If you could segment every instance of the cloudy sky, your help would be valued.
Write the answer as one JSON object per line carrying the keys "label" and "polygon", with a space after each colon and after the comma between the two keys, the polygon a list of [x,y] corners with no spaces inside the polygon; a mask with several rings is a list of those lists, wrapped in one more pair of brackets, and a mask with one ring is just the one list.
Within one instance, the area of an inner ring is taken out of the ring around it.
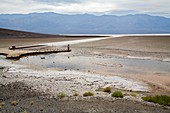
{"label": "cloudy sky", "polygon": [[80,14],[87,13],[100,15],[105,14],[121,15],[130,14],[143,13],[155,15],[169,17],[170,19],[170,0],[0,0],[0,13],[3,14],[8,14],[19,13],[23,14],[37,12],[53,12],[67,14]]}

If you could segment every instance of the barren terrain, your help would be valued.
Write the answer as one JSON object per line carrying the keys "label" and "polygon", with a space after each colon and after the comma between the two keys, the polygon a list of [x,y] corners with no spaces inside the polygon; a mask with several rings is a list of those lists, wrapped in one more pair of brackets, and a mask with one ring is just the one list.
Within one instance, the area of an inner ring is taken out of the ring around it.
{"label": "barren terrain", "polygon": [[[62,112],[71,113],[69,112],[77,113],[75,112],[98,113],[103,112],[108,113],[112,112],[121,113],[121,112],[128,113],[169,113],[170,107],[161,106],[141,101],[141,96],[148,95],[163,94],[170,95],[170,77],[169,68],[165,65],[169,66],[170,58],[170,36],[131,36],[127,37],[109,38],[97,41],[70,45],[72,52],[64,54],[58,54],[44,56],[44,61],[41,57],[39,61],[39,56],[23,58],[19,61],[9,61],[2,58],[0,59],[1,63],[0,76],[0,102],[4,102],[5,106],[0,109],[1,113],[10,112],[21,112],[25,111],[30,112]],[[36,38],[38,39],[31,38],[19,39],[21,38],[8,39],[0,38],[0,42],[4,42],[0,45],[1,48],[8,47],[12,45],[39,44],[43,43],[65,41],[79,39],[83,39],[83,37],[76,38],[72,37],[70,38]],[[125,96],[123,99],[112,98],[110,94],[103,92],[103,88],[108,86],[112,87],[112,91],[121,90]],[[82,96],[85,91],[90,91],[96,94],[92,97],[84,97]],[[63,68],[57,67],[50,68],[51,64],[60,63],[67,66]],[[63,99],[60,99],[55,96],[60,92],[64,92],[67,96]],[[153,70],[149,70],[146,68],[140,68],[140,60],[142,66],[153,66]],[[18,105],[14,106],[9,103],[12,101],[17,101]],[[150,64],[162,64],[162,68],[158,67]],[[131,96],[130,93],[136,93],[136,97]],[[62,60],[62,57],[68,57],[68,60]],[[79,95],[75,97],[73,95],[76,91]],[[132,74],[129,70],[135,71]],[[57,48],[53,46],[48,48]],[[69,65],[71,65],[71,69],[69,69]],[[133,63],[133,61],[138,63],[137,64]],[[131,66],[131,64],[135,65]]]}

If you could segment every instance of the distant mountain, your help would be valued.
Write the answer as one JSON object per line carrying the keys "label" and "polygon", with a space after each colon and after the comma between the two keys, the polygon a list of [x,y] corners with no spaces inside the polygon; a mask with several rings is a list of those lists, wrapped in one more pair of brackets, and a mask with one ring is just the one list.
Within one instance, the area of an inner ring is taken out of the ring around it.
{"label": "distant mountain", "polygon": [[144,14],[128,15],[124,16],[120,16],[106,15],[98,16],[87,14],[83,14],[71,15],[52,13],[48,12],[50,13],[42,13],[20,14],[1,14],[0,17],[0,28],[4,28],[22,30],[33,32],[43,33],[50,34],[132,34],[130,33],[137,34],[141,34],[158,33],[156,34],[163,33],[170,33],[170,18],[168,18],[157,16],[152,16]]}

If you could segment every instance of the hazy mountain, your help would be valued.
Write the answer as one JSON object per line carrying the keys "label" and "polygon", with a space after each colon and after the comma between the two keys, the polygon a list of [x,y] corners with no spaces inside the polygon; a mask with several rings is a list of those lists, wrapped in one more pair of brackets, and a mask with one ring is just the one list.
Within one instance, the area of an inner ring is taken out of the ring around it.
{"label": "hazy mountain", "polygon": [[170,33],[170,19],[168,18],[156,16],[152,16],[144,14],[131,15],[121,16],[106,15],[98,16],[86,14],[68,15],[64,14],[50,13],[33,13],[29,14],[1,14],[0,17],[0,28],[4,28],[22,30],[33,32],[58,34],[102,34],[133,33]]}

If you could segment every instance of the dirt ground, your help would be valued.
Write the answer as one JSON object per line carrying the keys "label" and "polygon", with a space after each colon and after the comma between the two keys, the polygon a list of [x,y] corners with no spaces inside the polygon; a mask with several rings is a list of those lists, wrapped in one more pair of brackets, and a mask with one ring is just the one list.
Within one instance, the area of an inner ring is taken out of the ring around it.
{"label": "dirt ground", "polygon": [[74,40],[82,39],[78,37],[77,38],[71,37],[70,38],[60,37],[56,38],[58,37],[56,37],[54,38],[0,38],[0,43],[1,41],[0,48],[4,48],[8,47],[7,48],[14,45],[17,46],[32,45],[32,44],[34,45],[42,43],[55,42],[63,41]]}
{"label": "dirt ground", "polygon": [[[161,106],[143,103],[135,101],[123,99],[113,99],[107,100],[107,101],[101,98],[93,98],[76,99],[76,97],[73,99],[69,99],[72,97],[68,97],[68,99],[59,99],[55,98],[48,99],[45,94],[38,92],[36,92],[29,87],[24,84],[25,83],[15,82],[17,83],[12,83],[5,86],[0,85],[0,100],[1,104],[2,102],[4,103],[3,107],[0,108],[0,112],[3,113],[12,113],[10,112],[19,113],[47,113],[169,113],[169,108]],[[12,105],[11,102],[15,101],[19,104],[15,105]]]}
{"label": "dirt ground", "polygon": [[[96,51],[102,55],[108,55],[125,56],[144,57],[151,57],[159,59],[168,58],[170,58],[170,36],[124,36],[126,37],[111,38],[94,42],[79,44],[71,46],[76,49],[78,52],[78,50],[85,51]],[[83,53],[86,54],[88,53]]]}

